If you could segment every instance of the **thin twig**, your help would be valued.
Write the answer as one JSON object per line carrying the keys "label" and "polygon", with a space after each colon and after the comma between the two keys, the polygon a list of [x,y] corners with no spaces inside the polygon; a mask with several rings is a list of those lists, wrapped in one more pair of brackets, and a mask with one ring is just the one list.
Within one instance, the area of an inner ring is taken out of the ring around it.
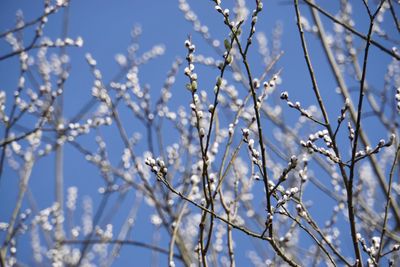
{"label": "thin twig", "polygon": [[381,258],[383,256],[381,255],[383,247],[383,241],[385,234],[387,230],[387,221],[389,213],[389,209],[391,196],[391,192],[392,188],[394,171],[396,164],[397,163],[400,151],[400,145],[399,145],[396,150],[396,151],[392,165],[390,170],[389,177],[388,185],[387,200],[385,206],[384,217],[382,229],[380,239],[379,249],[376,258],[376,262],[378,265]]}
{"label": "thin twig", "polygon": [[[344,23],[337,19],[332,15],[327,12],[313,2],[313,0],[302,0],[306,3],[313,9],[314,9],[318,11],[325,16],[334,22],[342,26],[351,32],[355,35],[361,38],[366,41],[368,37],[364,35],[356,30],[352,27]],[[398,60],[400,60],[400,55],[397,54],[390,49],[387,48],[382,45],[376,41],[372,39],[370,39],[370,43],[384,52],[389,55],[397,59]]]}

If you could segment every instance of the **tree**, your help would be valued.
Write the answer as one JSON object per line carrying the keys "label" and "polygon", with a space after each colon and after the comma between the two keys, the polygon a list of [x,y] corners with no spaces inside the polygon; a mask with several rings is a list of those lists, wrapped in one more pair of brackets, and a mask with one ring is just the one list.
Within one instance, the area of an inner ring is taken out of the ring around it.
{"label": "tree", "polygon": [[[0,86],[7,86],[0,94],[0,116],[3,135],[0,141],[0,187],[3,203],[0,216],[0,261],[2,266],[38,265],[71,266],[146,264],[178,266],[320,266],[373,266],[399,264],[400,234],[400,166],[399,161],[400,55],[395,45],[399,43],[398,2],[389,0],[328,3],[317,3],[313,0],[265,3],[260,0],[214,1],[192,2],[200,12],[198,16],[186,0],[179,0],[179,8],[191,28],[181,40],[165,80],[161,82],[165,45],[156,45],[146,52],[140,50],[142,27],[134,26],[128,51],[116,55],[117,75],[106,74],[100,61],[85,49],[84,37],[70,37],[69,28],[73,20],[73,7],[82,3],[65,0],[45,0],[41,15],[27,22],[18,11],[16,25],[0,34],[0,38],[12,48],[0,49],[0,65],[10,69]],[[156,38],[169,30],[168,22],[154,15],[166,12],[155,5],[148,14],[159,29]],[[92,85],[88,88],[82,73],[74,73],[74,65],[82,57],[83,49]],[[62,31],[57,37],[45,27],[60,22]],[[282,20],[274,24],[267,23],[275,11]],[[186,26],[179,24],[173,30],[178,38]],[[9,86],[15,75],[17,87],[14,91]],[[80,83],[69,82],[76,74]],[[17,74],[8,66],[17,66]],[[147,255],[147,261],[136,258]],[[113,33],[105,31],[102,38]]]}

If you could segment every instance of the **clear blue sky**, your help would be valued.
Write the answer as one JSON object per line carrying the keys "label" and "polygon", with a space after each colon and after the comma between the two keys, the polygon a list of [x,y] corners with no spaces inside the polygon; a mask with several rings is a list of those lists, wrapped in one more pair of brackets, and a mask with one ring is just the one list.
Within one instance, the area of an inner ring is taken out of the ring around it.
{"label": "clear blue sky", "polygon": [[[140,51],[144,52],[157,44],[163,44],[166,49],[165,55],[146,65],[140,72],[142,84],[150,84],[152,96],[157,97],[170,66],[176,57],[184,58],[186,51],[183,44],[188,35],[192,35],[197,48],[197,53],[215,57],[219,57],[192,28],[178,8],[178,1],[155,0],[151,1],[125,0],[115,1],[97,0],[73,0],[69,9],[69,19],[68,36],[75,38],[82,35],[85,45],[81,48],[67,48],[71,59],[71,75],[66,84],[64,115],[68,120],[90,99],[93,78],[85,59],[85,54],[89,51],[98,62],[98,67],[102,72],[104,81],[110,81],[120,70],[113,57],[118,53],[125,53],[130,41],[130,32],[134,24],[140,24],[143,30],[140,40]],[[283,83],[279,90],[287,90],[293,99],[301,101],[306,106],[317,103],[310,93],[311,85],[306,68],[295,23],[295,13],[291,1],[266,1],[264,11],[257,26],[257,31],[263,31],[270,40],[277,21],[283,24],[282,50],[285,54],[277,66],[282,69]],[[92,196],[96,208],[99,198],[96,189],[103,184],[96,169],[86,163],[81,154],[67,144],[65,148],[65,188],[76,185],[79,189],[79,202],[86,195]],[[39,210],[49,206],[54,200],[54,156],[39,161],[34,168],[30,184],[30,190]],[[328,101],[329,110],[337,109],[342,100],[333,93],[336,86],[319,44],[314,36],[308,35],[310,50],[319,52],[313,53],[312,58],[323,94]],[[42,12],[42,1],[22,0],[2,0],[0,4],[0,33],[13,27],[17,10],[22,10],[27,21],[34,19]],[[188,1],[203,23],[209,26],[212,36],[222,40],[228,36],[228,30],[223,24],[221,17],[215,11],[213,1]],[[0,221],[7,221],[10,216],[17,193],[18,183],[17,176],[7,165],[0,184]],[[8,101],[16,87],[18,74],[17,57],[0,62],[0,90],[6,90]],[[150,264],[150,251],[135,247],[127,247],[122,250],[120,258],[116,262],[115,266],[145,266]],[[154,227],[149,224],[150,209],[144,204],[141,209],[132,235],[132,239],[150,242],[153,237]],[[54,38],[61,35],[63,11],[51,17],[44,30],[45,35]],[[189,96],[184,88],[185,78],[180,74],[173,90],[173,103],[187,105]],[[243,249],[237,251],[238,266],[245,266],[247,249],[252,249],[252,245],[244,235],[235,232],[238,242],[243,242]],[[116,229],[121,224],[134,200],[134,194],[128,193],[115,222]],[[388,62],[389,58],[372,48],[371,65],[381,65]],[[385,68],[373,68],[374,75],[369,79],[370,83],[380,87]],[[21,257],[29,266],[30,258],[29,239],[23,238]],[[121,144],[117,141],[107,145],[112,156],[120,155]],[[250,60],[258,74],[257,67],[261,68],[262,63],[256,53],[252,53]],[[363,17],[365,10],[358,3],[353,9],[356,18]],[[1,39],[0,44],[0,55],[8,53],[11,48]],[[337,10],[336,4],[322,0],[324,8]],[[297,112],[288,110],[288,120],[294,122],[297,118]],[[114,130],[102,132],[107,140],[113,140]],[[161,239],[160,246],[167,247],[168,241],[164,234]],[[323,207],[316,205],[314,209],[324,217]],[[93,146],[93,141],[88,138],[81,141],[89,146]],[[208,80],[202,77],[205,85],[214,82],[214,76]],[[166,257],[160,257],[160,266],[166,266]],[[27,43],[32,37],[32,30],[27,30]],[[379,140],[382,136],[372,133],[372,140]],[[361,22],[360,31],[366,32],[365,24]],[[216,72],[205,72],[215,76]],[[28,207],[28,202],[24,201],[24,207]],[[306,15],[309,9],[303,8]],[[130,118],[124,117],[128,124]],[[137,126],[131,124],[132,129]],[[79,216],[75,219],[80,222]],[[4,238],[1,232],[0,239]]]}

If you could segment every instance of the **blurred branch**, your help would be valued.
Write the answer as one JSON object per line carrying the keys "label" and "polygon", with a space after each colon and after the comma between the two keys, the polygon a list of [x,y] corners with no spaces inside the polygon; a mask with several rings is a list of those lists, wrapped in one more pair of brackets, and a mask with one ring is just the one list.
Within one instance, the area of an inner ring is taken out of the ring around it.
{"label": "blurred branch", "polygon": [[[88,244],[86,245],[93,244],[109,244],[126,245],[135,246],[149,249],[153,251],[155,251],[168,255],[169,251],[166,249],[139,241],[129,240],[121,240],[117,239],[111,240],[99,240],[89,239],[87,240],[64,240],[60,243],[63,244]],[[173,253],[173,257],[181,261],[183,260],[181,256],[177,254]]]}

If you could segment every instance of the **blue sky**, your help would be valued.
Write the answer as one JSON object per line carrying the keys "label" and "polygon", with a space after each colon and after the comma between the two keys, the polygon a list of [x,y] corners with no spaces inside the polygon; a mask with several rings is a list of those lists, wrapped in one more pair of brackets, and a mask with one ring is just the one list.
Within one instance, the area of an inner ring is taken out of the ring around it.
{"label": "blue sky", "polygon": [[[115,62],[114,56],[118,53],[125,53],[130,41],[130,33],[134,25],[141,25],[143,32],[139,43],[141,52],[145,52],[155,45],[162,44],[166,47],[166,54],[151,62],[140,70],[141,83],[150,85],[151,95],[156,98],[173,61],[178,57],[184,58],[186,53],[184,42],[188,35],[192,35],[193,41],[197,46],[197,53],[220,58],[192,28],[178,8],[178,1],[155,0],[151,1],[125,0],[114,1],[98,0],[72,1],[69,10],[68,36],[75,38],[82,35],[85,45],[81,48],[67,48],[71,59],[71,71],[64,96],[64,117],[71,118],[90,99],[93,77],[85,59],[85,54],[90,52],[97,61],[105,81],[110,81],[119,71],[119,67]],[[281,45],[284,54],[277,67],[282,69],[283,84],[278,89],[288,91],[292,100],[298,100],[305,106],[316,103],[310,92],[311,86],[300,45],[300,41],[295,23],[295,13],[291,1],[267,1],[257,24],[257,30],[263,31],[270,41],[277,21],[284,27]],[[65,188],[78,185],[80,202],[85,194],[91,196],[94,203],[98,203],[99,197],[96,190],[103,185],[97,171],[93,166],[87,164],[79,153],[68,144],[65,148]],[[54,183],[52,177],[54,173],[54,156],[38,161],[33,171],[30,186],[30,190],[39,210],[49,206],[54,200]],[[314,36],[307,35],[312,53],[312,59],[323,96],[327,101],[329,111],[337,110],[343,101],[334,92],[336,86],[322,52],[320,44]],[[16,0],[3,0],[0,4],[0,33],[13,27],[17,10],[22,10],[27,21],[34,19],[42,12],[42,1]],[[188,1],[203,23],[209,26],[212,36],[222,40],[228,36],[228,29],[223,25],[222,18],[215,11],[213,1]],[[17,192],[18,184],[17,176],[7,165],[0,183],[0,203],[7,203],[0,205],[0,221],[7,221],[11,213]],[[18,58],[11,58],[0,63],[0,89],[7,91],[8,101],[16,87],[18,74]],[[116,262],[116,266],[141,265],[150,265],[150,251],[135,247],[127,247],[122,250],[120,258]],[[133,230],[133,239],[150,242],[155,228],[149,222],[151,211],[146,205],[142,205],[136,224],[140,231]],[[371,75],[369,81],[372,85],[381,86],[385,68],[379,68],[390,61],[389,57],[372,48],[371,53]],[[179,75],[173,93],[172,104],[188,105],[189,95],[184,88],[186,77]],[[61,34],[63,11],[49,17],[49,21],[44,30],[45,36],[56,38]],[[126,216],[135,198],[134,193],[128,193],[114,222],[117,230]],[[116,140],[108,145],[111,156],[117,156],[123,145],[115,139],[115,128],[102,132],[106,140]],[[246,260],[246,250],[252,248],[251,242],[242,234],[234,232],[238,242],[243,242],[245,250],[237,251],[238,266],[242,266]],[[366,32],[365,20],[361,20],[365,12],[361,4],[355,4],[353,11],[358,22],[359,30]],[[216,72],[198,68],[204,72],[202,79],[204,88],[211,87],[215,80]],[[257,71],[262,65],[254,47],[250,57],[255,74],[261,74]],[[30,260],[29,241],[24,240],[21,256],[29,266]],[[337,10],[337,5],[331,1],[320,1],[327,10]],[[297,112],[286,108],[288,122],[297,120]],[[1,39],[0,44],[0,55],[7,53],[11,48]],[[314,209],[323,219],[326,215],[323,206],[316,205]],[[80,139],[90,147],[94,147],[93,137]],[[383,138],[379,132],[371,131],[371,140]],[[167,248],[168,240],[163,234],[159,245]],[[23,37],[29,42],[33,31],[27,30],[27,35]],[[166,258],[160,257],[160,266],[165,266]],[[133,123],[127,129],[134,129],[139,126]],[[122,115],[124,120],[129,124],[129,116]],[[303,13],[308,15],[308,8],[302,8]],[[211,79],[206,79],[205,75],[210,75]],[[330,201],[326,199],[321,197],[321,201]],[[385,25],[391,25],[389,20]],[[26,200],[23,207],[27,207]],[[310,189],[311,194],[316,193]],[[366,124],[373,129],[372,125]]]}

